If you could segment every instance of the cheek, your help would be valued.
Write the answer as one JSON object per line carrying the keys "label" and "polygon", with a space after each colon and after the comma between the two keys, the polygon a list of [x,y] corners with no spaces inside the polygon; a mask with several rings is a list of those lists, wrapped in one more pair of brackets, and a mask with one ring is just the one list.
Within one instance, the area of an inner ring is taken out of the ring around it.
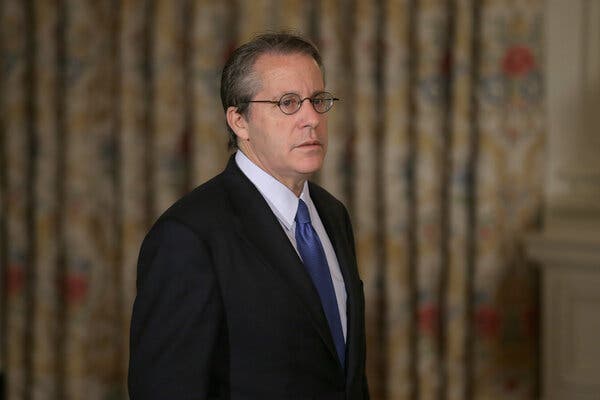
{"label": "cheek", "polygon": [[328,118],[325,117],[321,122],[319,125],[320,130],[323,136],[326,137],[327,137],[328,129]]}
{"label": "cheek", "polygon": [[295,126],[288,121],[280,121],[276,124],[274,124],[274,128],[272,131],[272,139],[277,148],[283,151],[287,151],[291,150],[291,149],[298,138],[298,131]]}
{"label": "cheek", "polygon": [[261,139],[262,143],[261,146],[265,154],[269,154],[272,160],[280,160],[278,163],[284,162],[289,157],[293,142],[291,134],[286,129],[286,125],[279,122],[270,121],[268,128],[265,124],[265,130],[263,130],[263,135]]}
{"label": "cheek", "polygon": [[328,138],[328,125],[327,118],[324,118],[326,119],[322,120],[317,129],[318,129],[320,139],[325,146],[327,146]]}
{"label": "cheek", "polygon": [[262,119],[257,119],[255,125],[257,134],[255,136],[255,141],[260,142],[260,146],[265,150],[274,149],[280,147],[280,135],[277,133],[280,132],[280,124],[268,118],[260,118]]}

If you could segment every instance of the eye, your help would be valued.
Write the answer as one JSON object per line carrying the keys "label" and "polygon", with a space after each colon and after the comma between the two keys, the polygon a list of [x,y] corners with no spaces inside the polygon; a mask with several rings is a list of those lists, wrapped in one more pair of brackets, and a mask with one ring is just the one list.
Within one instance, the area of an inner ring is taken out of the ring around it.
{"label": "eye", "polygon": [[295,99],[291,98],[285,98],[287,99],[282,99],[281,104],[285,107],[287,108],[294,105],[296,103]]}
{"label": "eye", "polygon": [[286,109],[284,110],[294,111],[298,108],[299,102],[300,100],[298,96],[292,93],[283,96],[280,100],[280,107]]}

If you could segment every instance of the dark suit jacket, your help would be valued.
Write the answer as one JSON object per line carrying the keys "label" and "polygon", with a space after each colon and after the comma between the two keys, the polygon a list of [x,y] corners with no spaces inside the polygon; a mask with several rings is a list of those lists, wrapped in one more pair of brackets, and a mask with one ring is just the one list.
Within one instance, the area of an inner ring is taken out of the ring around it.
{"label": "dark suit jacket", "polygon": [[288,238],[263,197],[239,168],[232,157],[223,173],[197,188],[177,202],[158,219],[144,240],[139,257],[136,298],[132,313],[129,374],[129,392],[132,399],[368,399],[365,370],[364,294],[357,270],[352,229],[345,207],[325,190],[311,183],[310,194],[335,249],[347,291],[347,366],[340,365],[316,289]]}

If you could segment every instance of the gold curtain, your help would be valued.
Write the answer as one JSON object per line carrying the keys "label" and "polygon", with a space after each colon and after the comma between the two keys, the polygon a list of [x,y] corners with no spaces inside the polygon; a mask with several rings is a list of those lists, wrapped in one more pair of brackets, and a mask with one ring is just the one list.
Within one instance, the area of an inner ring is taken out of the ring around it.
{"label": "gold curtain", "polygon": [[6,399],[125,399],[129,319],[135,288],[135,264],[141,240],[152,221],[176,198],[220,171],[228,157],[219,90],[220,69],[230,51],[258,31],[286,29],[304,34],[316,41],[324,56],[328,89],[342,99],[330,115],[330,142],[326,165],[316,179],[349,206],[355,228],[360,270],[366,290],[369,380],[373,399],[534,399],[537,394],[537,296],[535,275],[522,256],[520,233],[539,224],[543,175],[542,0],[226,0],[0,0],[0,264],[2,273],[0,367],[6,378]]}

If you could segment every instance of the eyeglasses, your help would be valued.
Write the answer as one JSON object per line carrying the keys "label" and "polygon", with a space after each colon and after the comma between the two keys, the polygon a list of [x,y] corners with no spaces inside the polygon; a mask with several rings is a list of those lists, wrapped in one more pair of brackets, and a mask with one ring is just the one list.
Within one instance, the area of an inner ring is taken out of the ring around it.
{"label": "eyeglasses", "polygon": [[305,100],[309,100],[316,112],[322,114],[330,110],[333,106],[335,101],[341,100],[336,98],[329,92],[318,92],[311,97],[301,98],[297,93],[285,93],[278,101],[264,100],[251,100],[244,103],[267,103],[276,104],[284,114],[291,115],[297,112],[301,107]]}

